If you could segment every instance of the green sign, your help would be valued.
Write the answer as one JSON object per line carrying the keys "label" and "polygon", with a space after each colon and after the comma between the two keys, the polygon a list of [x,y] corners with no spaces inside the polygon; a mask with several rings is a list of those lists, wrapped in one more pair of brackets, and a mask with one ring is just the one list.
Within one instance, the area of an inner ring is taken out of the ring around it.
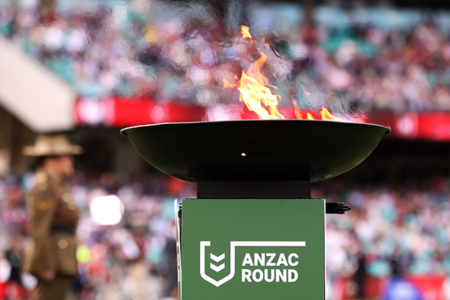
{"label": "green sign", "polygon": [[325,290],[324,234],[325,210],[325,201],[321,199],[298,200],[294,199],[274,200],[219,200],[189,199],[183,201],[182,224],[181,273],[181,300],[258,300],[291,299],[324,299]]}

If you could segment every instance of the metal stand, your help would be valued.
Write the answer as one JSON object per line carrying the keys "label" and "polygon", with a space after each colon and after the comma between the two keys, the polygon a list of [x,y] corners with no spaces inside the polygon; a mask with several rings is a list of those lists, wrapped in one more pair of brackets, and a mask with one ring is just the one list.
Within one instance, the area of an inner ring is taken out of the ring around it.
{"label": "metal stand", "polygon": [[[311,185],[309,181],[198,181],[197,186],[197,199],[311,199]],[[352,209],[346,203],[326,202],[326,214],[344,214]]]}
{"label": "metal stand", "polygon": [[197,186],[197,198],[200,199],[311,199],[311,185],[309,181],[198,181]]}

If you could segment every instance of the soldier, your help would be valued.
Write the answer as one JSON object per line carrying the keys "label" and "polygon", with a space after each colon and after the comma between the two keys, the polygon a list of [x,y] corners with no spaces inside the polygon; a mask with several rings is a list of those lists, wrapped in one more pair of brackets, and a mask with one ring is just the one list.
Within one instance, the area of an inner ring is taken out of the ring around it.
{"label": "soldier", "polygon": [[23,155],[38,157],[39,167],[36,174],[36,184],[27,198],[27,203],[30,213],[29,232],[34,244],[25,256],[24,270],[36,276],[38,280],[34,293],[33,300],[65,300],[70,290],[72,277],[77,274],[76,247],[75,235],[78,218],[78,208],[65,184],[65,178],[73,173],[74,160],[72,156],[82,153],[82,147],[71,144],[65,135],[42,135],[37,138],[34,146],[23,147]]}

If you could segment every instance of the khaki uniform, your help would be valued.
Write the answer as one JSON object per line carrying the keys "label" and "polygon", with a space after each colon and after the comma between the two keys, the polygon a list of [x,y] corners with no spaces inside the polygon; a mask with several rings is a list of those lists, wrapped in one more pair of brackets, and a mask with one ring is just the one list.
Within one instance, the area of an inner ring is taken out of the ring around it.
{"label": "khaki uniform", "polygon": [[[43,171],[38,171],[37,175],[36,185],[28,197],[27,202],[30,212],[30,218],[29,229],[30,235],[33,240],[33,245],[26,255],[24,265],[24,270],[34,275],[38,278],[38,282],[34,295],[34,299],[39,300],[64,300],[69,290],[72,276],[77,274],[76,247],[75,234],[76,226],[78,219],[78,208],[62,179],[51,175]],[[55,279],[51,281],[45,281],[39,276],[46,271],[53,271],[55,274]]]}

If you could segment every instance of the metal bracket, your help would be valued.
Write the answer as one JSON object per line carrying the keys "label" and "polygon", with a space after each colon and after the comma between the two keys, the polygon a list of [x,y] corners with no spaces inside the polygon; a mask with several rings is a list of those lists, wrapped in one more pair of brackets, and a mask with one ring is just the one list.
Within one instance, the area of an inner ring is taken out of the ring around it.
{"label": "metal bracket", "polygon": [[345,214],[346,212],[351,210],[351,207],[345,203],[326,202],[326,214]]}

